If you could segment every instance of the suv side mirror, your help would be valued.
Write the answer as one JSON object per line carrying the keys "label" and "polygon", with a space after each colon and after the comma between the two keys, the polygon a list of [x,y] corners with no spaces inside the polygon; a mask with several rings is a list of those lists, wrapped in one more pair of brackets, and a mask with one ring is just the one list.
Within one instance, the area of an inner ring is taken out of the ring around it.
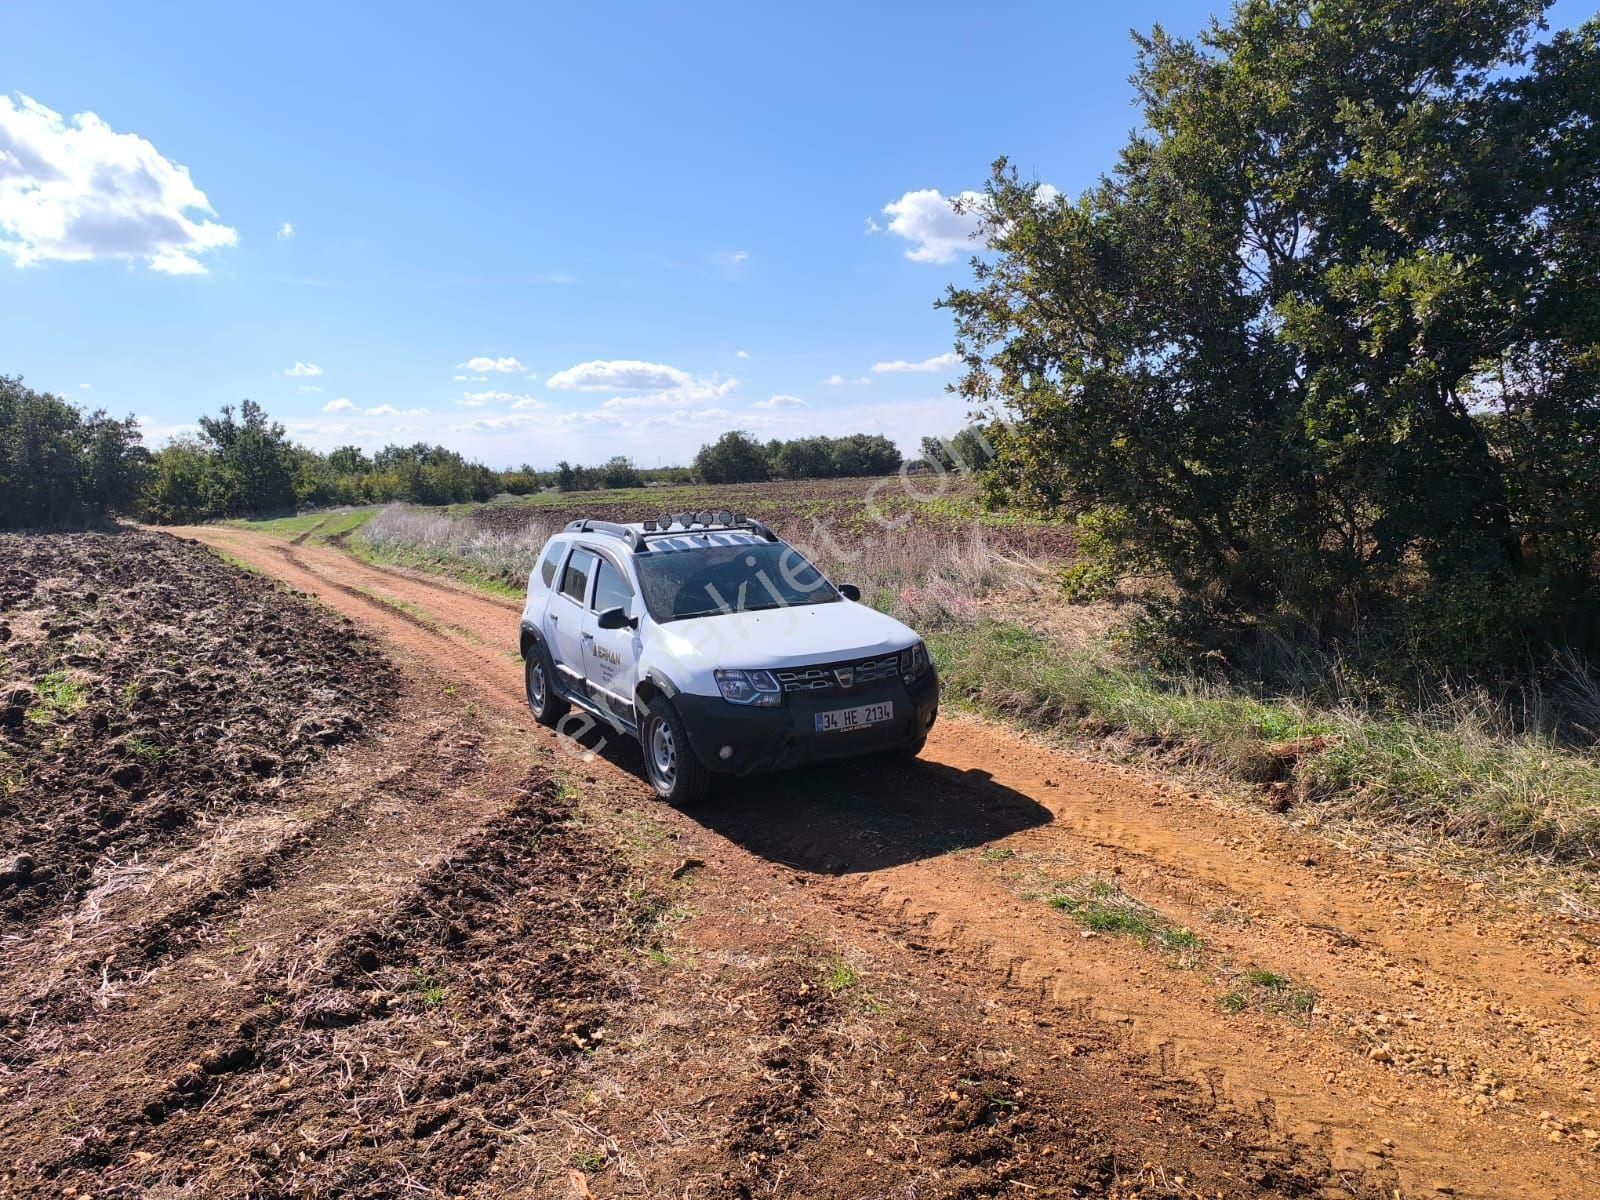
{"label": "suv side mirror", "polygon": [[856,585],[848,583],[838,584],[838,590],[845,599],[852,601],[859,602],[862,594],[860,588]]}
{"label": "suv side mirror", "polygon": [[634,627],[635,623],[626,613],[621,606],[606,609],[599,613],[597,619],[598,628],[605,630],[615,630]]}

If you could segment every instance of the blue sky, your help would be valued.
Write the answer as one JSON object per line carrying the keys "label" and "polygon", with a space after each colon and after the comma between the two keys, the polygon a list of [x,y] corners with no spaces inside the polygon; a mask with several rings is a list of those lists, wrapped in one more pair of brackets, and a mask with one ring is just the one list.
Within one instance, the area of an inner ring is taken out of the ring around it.
{"label": "blue sky", "polygon": [[[932,301],[967,272],[959,225],[940,199],[981,185],[996,155],[1071,194],[1093,183],[1133,127],[1130,27],[1196,31],[1214,6],[1171,3],[545,5],[77,4],[23,2],[0,7],[0,202],[0,370],[84,404],[138,414],[156,443],[224,403],[252,396],[310,446],[439,440],[497,465],[630,456],[643,465],[682,461],[727,427],[773,436],[876,430],[902,443],[959,427],[964,405],[944,392],[952,325]],[[1589,6],[1563,2],[1551,18],[1573,25]]]}

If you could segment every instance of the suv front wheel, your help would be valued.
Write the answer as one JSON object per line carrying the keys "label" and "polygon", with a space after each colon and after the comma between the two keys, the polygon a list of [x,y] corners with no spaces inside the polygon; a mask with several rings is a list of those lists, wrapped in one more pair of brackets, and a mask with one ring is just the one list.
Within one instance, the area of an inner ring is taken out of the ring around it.
{"label": "suv front wheel", "polygon": [[710,774],[694,754],[682,721],[671,702],[663,695],[650,700],[640,732],[647,776],[660,797],[673,805],[689,804],[702,799],[710,788]]}

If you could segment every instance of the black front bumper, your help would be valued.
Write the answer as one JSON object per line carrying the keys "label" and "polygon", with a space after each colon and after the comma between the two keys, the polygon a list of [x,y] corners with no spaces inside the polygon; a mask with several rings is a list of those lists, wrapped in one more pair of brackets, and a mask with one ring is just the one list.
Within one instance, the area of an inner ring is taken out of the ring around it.
{"label": "black front bumper", "polygon": [[[858,756],[907,746],[924,738],[937,717],[939,689],[936,672],[931,669],[908,686],[898,678],[825,693],[786,693],[780,707],[764,708],[734,704],[720,698],[681,693],[673,698],[697,758],[711,771],[741,775],[796,766],[803,763]],[[846,732],[815,733],[815,717],[818,712],[867,705],[887,700],[894,702],[894,720]],[[721,748],[729,746],[731,753],[724,759]]]}

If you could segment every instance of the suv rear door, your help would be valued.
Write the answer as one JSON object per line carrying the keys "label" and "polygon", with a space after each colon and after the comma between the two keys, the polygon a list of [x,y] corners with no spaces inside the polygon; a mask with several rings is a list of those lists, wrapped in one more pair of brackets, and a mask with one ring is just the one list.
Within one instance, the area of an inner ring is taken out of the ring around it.
{"label": "suv rear door", "polygon": [[637,719],[632,707],[634,690],[637,679],[638,643],[636,630],[630,626],[609,631],[598,627],[598,614],[612,608],[621,608],[629,617],[636,617],[638,605],[633,586],[622,570],[607,557],[599,557],[595,572],[595,580],[581,634],[584,650],[583,666],[592,698],[614,714],[631,723]]}

